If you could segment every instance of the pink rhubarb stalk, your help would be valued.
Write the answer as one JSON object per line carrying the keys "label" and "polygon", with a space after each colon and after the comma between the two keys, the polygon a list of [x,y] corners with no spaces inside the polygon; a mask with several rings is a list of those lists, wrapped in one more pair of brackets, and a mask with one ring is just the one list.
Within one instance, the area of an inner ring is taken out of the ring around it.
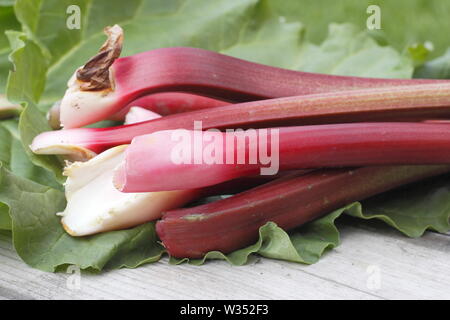
{"label": "pink rhubarb stalk", "polygon": [[433,164],[450,164],[450,124],[402,123],[355,123],[260,129],[232,133],[177,130],[162,131],[134,138],[131,144],[127,149],[123,165],[119,166],[114,177],[114,183],[119,190],[125,192],[137,192],[160,191],[200,188],[244,176],[260,174],[267,175],[275,174],[280,170],[330,167],[388,165]]}
{"label": "pink rhubarb stalk", "polygon": [[124,124],[127,125],[157,119],[162,117],[158,114],[152,111],[139,107],[131,107],[128,111],[127,115],[126,113]]}
{"label": "pink rhubarb stalk", "polygon": [[413,121],[420,120],[450,118],[450,83],[435,84],[356,90],[257,101],[177,114],[132,125],[100,129],[83,128],[62,130],[43,133],[35,138],[31,147],[33,151],[39,154],[62,154],[74,151],[78,148],[86,148],[98,153],[116,145],[129,144],[134,137],[162,130],[184,128],[193,130],[195,121],[201,121],[204,129],[216,128],[220,129],[231,128],[256,128],[277,126],[372,121]]}
{"label": "pink rhubarb stalk", "polygon": [[188,93],[178,92],[162,92],[164,93],[151,94],[137,99],[128,104],[129,105],[109,119],[112,120],[121,121],[132,107],[140,107],[156,113],[163,116],[174,114],[211,108],[227,105],[231,103],[220,100]]}
{"label": "pink rhubarb stalk", "polygon": [[343,206],[418,180],[437,175],[450,171],[450,166],[390,166],[388,167],[367,167],[356,169],[341,169],[317,171],[299,177],[295,176],[278,180],[247,191],[226,199],[190,208],[169,211],[163,215],[163,219],[157,222],[156,229],[159,236],[170,255],[181,258],[200,258],[210,251],[217,251],[228,253],[254,243],[258,237],[258,231],[261,226],[270,221],[274,222],[283,229],[288,230],[293,229]]}
{"label": "pink rhubarb stalk", "polygon": [[153,50],[122,58],[118,58],[122,50],[123,33],[121,28],[116,25],[105,29],[108,39],[98,54],[93,57],[82,67],[77,70],[68,83],[68,87],[61,104],[61,122],[64,128],[79,127],[106,119],[119,112],[131,102],[143,96],[158,92],[177,91],[189,92],[229,101],[250,101],[254,100],[366,88],[433,83],[440,83],[440,80],[377,79],[327,75],[302,72],[277,68],[255,63],[196,48],[166,48]]}

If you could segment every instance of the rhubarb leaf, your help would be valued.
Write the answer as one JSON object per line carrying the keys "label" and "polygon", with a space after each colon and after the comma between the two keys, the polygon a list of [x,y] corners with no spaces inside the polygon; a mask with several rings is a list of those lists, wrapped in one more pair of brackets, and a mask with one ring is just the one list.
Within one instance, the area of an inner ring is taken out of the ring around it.
{"label": "rhubarb leaf", "polygon": [[450,184],[448,175],[424,181],[374,197],[363,202],[363,209],[347,212],[351,215],[363,219],[379,219],[410,237],[420,237],[428,228],[443,233],[450,231]]}
{"label": "rhubarb leaf", "polygon": [[[10,170],[13,174],[36,181],[42,184],[60,188],[60,186],[55,180],[55,176],[43,169],[33,165],[29,158],[21,141],[18,130],[18,123],[17,119],[6,120],[0,121],[0,165]],[[0,93],[6,92],[6,86],[8,73],[13,69],[10,59],[15,60],[21,64],[26,63],[28,59],[35,62],[35,52],[28,52],[25,56],[22,49],[25,43],[20,39],[20,33],[12,31],[0,34]],[[0,29],[3,30],[20,28],[14,14],[13,8],[6,3],[0,3]],[[1,95],[0,115],[16,115],[20,110],[20,106],[7,102],[5,97]],[[11,229],[11,220],[9,214],[9,207],[5,204],[0,202],[0,229]],[[13,74],[11,79],[11,98],[19,98],[20,100],[24,97],[19,93],[23,90],[22,83],[23,77],[19,79],[15,78],[18,74]],[[23,69],[29,78],[29,70]],[[16,52],[10,55],[11,48]],[[14,84],[19,84],[15,87],[14,88]]]}
{"label": "rhubarb leaf", "polygon": [[324,252],[335,247],[339,244],[339,233],[334,223],[335,219],[339,217],[344,210],[344,208],[335,211],[324,217],[309,223],[288,234],[287,232],[280,228],[274,222],[269,222],[260,228],[258,241],[254,244],[226,255],[217,251],[208,252],[202,259],[178,259],[170,256],[170,263],[175,264],[180,264],[186,262],[195,265],[202,265],[206,260],[215,259],[225,260],[234,265],[242,265],[248,263],[254,253],[269,258],[277,259],[307,264],[311,264],[317,262]]}
{"label": "rhubarb leaf", "polygon": [[[17,119],[6,120],[0,121],[0,165],[9,170],[16,175],[33,180],[45,185],[57,187],[61,187],[55,180],[54,176],[42,168],[33,165],[24,149],[18,133],[18,123]],[[9,213],[9,208],[4,204],[0,202],[0,229],[10,229],[11,223]],[[0,179],[0,184],[6,183]]]}
{"label": "rhubarb leaf", "polygon": [[37,155],[32,152],[29,147],[34,137],[40,133],[51,130],[45,117],[33,104],[29,104],[21,113],[19,124],[19,130],[22,144],[32,163],[46,169],[52,173],[57,182],[63,183],[65,179],[62,174],[62,162],[56,156],[46,155]]}
{"label": "rhubarb leaf", "polygon": [[402,56],[391,47],[379,45],[366,31],[359,31],[355,26],[347,24],[330,24],[329,28],[328,37],[319,45],[309,43],[305,43],[297,63],[294,68],[302,71],[315,72],[339,75],[370,77],[397,78],[411,78],[413,71],[413,61],[407,56]]}
{"label": "rhubarb leaf", "polygon": [[444,55],[428,62],[417,68],[414,73],[414,78],[423,78],[446,79],[450,79],[450,47]]}
{"label": "rhubarb leaf", "polygon": [[[26,0],[16,0],[15,7],[15,11],[17,18],[20,22],[23,30],[26,34],[28,38],[33,39],[41,47],[43,55],[49,60],[49,63],[56,63],[64,53],[78,45],[85,29],[80,27],[85,23],[84,18],[88,15],[87,5],[94,1],[86,0],[59,0],[55,1],[39,0],[32,1]],[[69,28],[69,22],[74,23],[78,22],[76,18],[77,10],[81,13],[86,13],[81,16],[79,29],[76,25]],[[111,14],[112,3],[108,10],[105,7],[105,13]],[[91,19],[95,19],[99,16],[95,15]],[[76,5],[78,9],[72,7]],[[125,3],[122,8],[126,7]]]}
{"label": "rhubarb leaf", "polygon": [[[55,271],[72,264],[84,269],[100,270],[104,268],[136,267],[141,264],[158,260],[163,250],[156,240],[156,234],[154,228],[154,223],[149,223],[127,230],[109,232],[89,237],[77,238],[69,236],[63,229],[60,223],[60,219],[56,214],[65,208],[65,197],[61,191],[35,183],[29,180],[11,174],[7,169],[0,167],[0,201],[9,206],[12,220],[13,241],[15,249],[21,258],[31,266],[46,271]],[[5,208],[0,205],[0,214]]]}
{"label": "rhubarb leaf", "polygon": [[[0,135],[1,139],[0,142],[0,166],[6,157],[7,158],[8,150],[11,143],[8,131],[2,127],[3,123],[2,119],[10,117],[10,112],[8,107],[9,103],[4,96],[8,72],[10,65],[9,60],[8,62],[9,47],[8,41],[4,32],[9,26],[5,22],[15,18],[11,3],[0,2],[0,79]],[[0,202],[0,230],[11,230],[11,221],[9,215],[9,209],[7,205]]]}
{"label": "rhubarb leaf", "polygon": [[14,31],[8,31],[7,34],[12,50],[9,56],[10,61],[14,64],[14,70],[10,72],[7,85],[7,93],[8,99],[12,102],[20,103],[25,101],[28,102],[37,103],[44,89],[47,69],[45,60],[40,47],[26,37],[25,33]]}
{"label": "rhubarb leaf", "polygon": [[5,204],[1,202],[0,203],[0,230],[11,230],[11,220],[9,214],[9,207]]}
{"label": "rhubarb leaf", "polygon": [[21,141],[18,128],[18,119],[10,119],[6,120],[0,121],[0,135],[2,138],[0,141],[0,161],[3,165],[4,168],[6,168],[16,175],[29,179],[44,185],[51,186],[55,188],[61,188],[61,185],[55,181],[55,176],[48,171],[40,167],[33,165]]}
{"label": "rhubarb leaf", "polygon": [[10,68],[10,64],[8,60],[8,54],[10,53],[10,49],[9,42],[6,35],[4,33],[5,30],[16,30],[21,28],[18,22],[15,17],[13,8],[11,3],[0,2],[0,94],[5,93],[6,82],[7,82],[8,71]]}
{"label": "rhubarb leaf", "polygon": [[14,5],[15,0],[0,0],[0,6],[10,7]]}
{"label": "rhubarb leaf", "polygon": [[9,51],[9,47],[0,52],[0,94],[4,94],[6,91],[7,76],[10,68],[10,63],[8,59]]}
{"label": "rhubarb leaf", "polygon": [[[269,1],[260,1],[256,8],[255,15],[252,22],[245,25],[240,32],[239,39],[231,46],[224,48],[220,48],[219,52],[224,54],[259,63],[285,68],[292,69],[300,51],[304,41],[304,29],[301,23],[297,22],[287,22],[271,11]],[[280,48],[283,48],[283,59],[280,59]]]}
{"label": "rhubarb leaf", "polygon": [[30,158],[32,163],[38,166],[46,169],[52,172],[54,176],[53,180],[61,182],[64,180],[62,176],[62,166],[57,157],[36,155],[32,153],[29,147],[33,138],[41,132],[51,130],[44,116],[33,106],[39,99],[44,88],[46,73],[46,62],[39,46],[27,38],[26,34],[19,32],[12,31],[7,33],[11,45],[12,51],[9,57],[14,66],[14,70],[10,71],[7,89],[8,100],[28,105],[20,115],[19,130],[23,148]]}

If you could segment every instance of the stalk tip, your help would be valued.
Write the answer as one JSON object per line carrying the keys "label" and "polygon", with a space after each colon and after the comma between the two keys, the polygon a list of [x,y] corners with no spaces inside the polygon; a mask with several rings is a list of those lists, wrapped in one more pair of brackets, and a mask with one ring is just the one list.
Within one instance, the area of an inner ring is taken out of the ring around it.
{"label": "stalk tip", "polygon": [[82,68],[78,69],[76,76],[80,82],[80,89],[86,91],[97,91],[112,88],[113,84],[110,78],[109,68],[120,55],[122,50],[123,36],[123,29],[118,25],[113,25],[115,26],[105,28],[104,31],[108,38],[102,46],[97,54],[90,59]]}

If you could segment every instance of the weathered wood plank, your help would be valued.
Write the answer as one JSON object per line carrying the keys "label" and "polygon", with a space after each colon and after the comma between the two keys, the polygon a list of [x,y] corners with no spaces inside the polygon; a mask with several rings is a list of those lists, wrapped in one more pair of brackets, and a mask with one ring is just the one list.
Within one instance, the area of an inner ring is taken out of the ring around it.
{"label": "weathered wood plank", "polygon": [[80,288],[70,289],[67,284],[74,275],[44,273],[30,268],[19,260],[6,236],[0,234],[0,299],[90,299],[94,298],[123,299],[325,299],[352,299],[443,298],[450,299],[450,237],[430,232],[420,239],[408,239],[397,232],[380,224],[361,224],[352,220],[347,220],[340,227],[342,231],[342,242],[341,246],[327,254],[318,264],[307,266],[261,258],[249,265],[241,267],[233,267],[222,261],[213,261],[201,267],[187,265],[177,266],[168,265],[166,260],[133,270],[127,269],[112,271],[99,275],[85,274],[81,275]]}

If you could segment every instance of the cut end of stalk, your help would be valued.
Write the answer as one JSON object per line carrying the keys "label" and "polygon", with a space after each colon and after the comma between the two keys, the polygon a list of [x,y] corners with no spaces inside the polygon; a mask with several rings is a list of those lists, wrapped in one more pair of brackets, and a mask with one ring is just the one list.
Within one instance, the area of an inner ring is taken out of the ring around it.
{"label": "cut end of stalk", "polygon": [[77,80],[80,82],[80,89],[86,91],[96,91],[113,88],[113,84],[111,80],[109,68],[113,63],[121,54],[123,39],[123,31],[121,27],[115,24],[114,26],[105,28],[104,31],[108,38],[107,40],[100,49],[98,54],[93,57],[81,68],[76,73]]}
{"label": "cut end of stalk", "polygon": [[66,223],[62,220],[61,219],[61,224],[63,228],[66,232],[67,233],[71,236],[76,237],[81,235],[78,234],[68,227]]}
{"label": "cut end of stalk", "polygon": [[55,155],[55,154],[63,156],[68,160],[73,161],[86,161],[93,158],[98,154],[86,148],[80,146],[72,145],[57,144],[43,147],[39,147],[33,142],[30,148],[35,154],[46,155]]}
{"label": "cut end of stalk", "polygon": [[127,145],[122,145],[108,150],[86,162],[76,162],[65,168],[64,174],[67,178],[65,185],[65,193],[67,201],[67,205],[64,211],[58,215],[62,217],[61,222],[66,232],[73,236],[85,236],[103,232],[128,228],[160,218],[162,212],[180,207],[198,197],[199,193],[195,190],[184,190],[171,192],[137,193],[122,193],[115,189],[112,182],[114,169],[123,162],[124,155]]}
{"label": "cut end of stalk", "polygon": [[56,102],[55,102],[48,112],[46,116],[48,123],[52,129],[56,130],[61,128],[60,116],[60,112],[61,100],[60,100]]}
{"label": "cut end of stalk", "polygon": [[[126,145],[122,145],[124,146],[119,146],[109,149],[113,151],[105,152],[101,153],[94,157],[88,161],[83,162],[79,161],[70,162],[66,162],[66,165],[63,170],[63,176],[70,178],[74,178],[84,171],[86,167],[92,169],[96,167],[99,163],[106,162],[114,156],[124,151],[121,149],[126,147]],[[68,187],[72,185],[66,182],[65,186],[66,190],[72,192],[77,189],[72,190]]]}

